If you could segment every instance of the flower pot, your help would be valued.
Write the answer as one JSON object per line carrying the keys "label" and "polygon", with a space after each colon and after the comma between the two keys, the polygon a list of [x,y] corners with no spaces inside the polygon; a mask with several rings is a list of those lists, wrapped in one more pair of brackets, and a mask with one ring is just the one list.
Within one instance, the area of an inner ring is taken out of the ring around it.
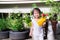
{"label": "flower pot", "polygon": [[9,31],[0,31],[0,39],[4,39],[9,38]]}
{"label": "flower pot", "polygon": [[55,33],[57,26],[57,21],[55,20],[53,20],[51,21],[53,30]]}
{"label": "flower pot", "polygon": [[26,30],[26,31],[19,32],[15,31],[10,31],[10,39],[15,40],[23,40],[29,38],[29,31]]}
{"label": "flower pot", "polygon": [[54,38],[56,38],[56,36],[57,24],[58,22],[56,20],[52,20],[51,22],[54,35]]}

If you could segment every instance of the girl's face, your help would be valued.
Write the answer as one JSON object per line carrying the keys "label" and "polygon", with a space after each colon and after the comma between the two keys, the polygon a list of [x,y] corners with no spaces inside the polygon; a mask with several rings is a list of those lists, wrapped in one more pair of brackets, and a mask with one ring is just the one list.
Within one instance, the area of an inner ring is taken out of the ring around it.
{"label": "girl's face", "polygon": [[35,18],[39,18],[40,15],[39,12],[40,11],[34,10],[33,14]]}

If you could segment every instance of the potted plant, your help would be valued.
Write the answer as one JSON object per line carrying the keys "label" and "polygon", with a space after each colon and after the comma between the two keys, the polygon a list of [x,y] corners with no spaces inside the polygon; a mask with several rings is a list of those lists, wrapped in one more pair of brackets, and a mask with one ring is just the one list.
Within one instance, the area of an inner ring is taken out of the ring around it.
{"label": "potted plant", "polygon": [[[47,3],[50,7],[52,15],[50,18],[51,20],[52,25],[54,32],[55,32],[56,32],[57,24],[58,21],[58,26],[60,24],[58,20],[57,22],[57,16],[52,16],[54,15],[59,15],[60,13],[60,5],[59,7],[60,3],[60,2],[56,1],[52,0],[54,1],[50,0],[47,0],[46,5]],[[59,39],[60,34],[59,36],[57,36]],[[55,13],[56,13],[57,14],[55,14]],[[59,30],[58,29],[58,31],[59,31]],[[55,34],[55,33],[54,33],[54,34]]]}
{"label": "potted plant", "polygon": [[[52,26],[54,28],[56,27],[58,21],[57,20],[57,14],[54,14],[51,20]],[[54,30],[56,29],[52,29]]]}
{"label": "potted plant", "polygon": [[57,13],[53,14],[50,18],[53,30],[54,34],[55,39],[56,38],[56,34],[57,26],[58,21],[57,20],[57,14],[55,14]]}
{"label": "potted plant", "polygon": [[22,18],[20,13],[16,13],[15,15],[15,12],[13,17],[13,13],[11,16],[8,20],[8,25],[10,30],[11,28],[10,35],[10,39],[15,40],[23,40],[27,38],[27,34],[28,32],[24,27],[23,22],[23,18]]}
{"label": "potted plant", "polygon": [[9,38],[9,31],[7,27],[7,26],[6,22],[7,23],[6,19],[2,18],[1,20],[0,18],[0,39],[4,39]]}

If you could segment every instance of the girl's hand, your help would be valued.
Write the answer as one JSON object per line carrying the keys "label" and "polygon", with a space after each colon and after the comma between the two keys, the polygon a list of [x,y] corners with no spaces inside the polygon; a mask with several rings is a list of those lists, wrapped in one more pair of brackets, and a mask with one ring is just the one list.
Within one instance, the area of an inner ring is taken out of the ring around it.
{"label": "girl's hand", "polygon": [[42,28],[46,27],[46,23],[45,21],[42,27],[44,27]]}
{"label": "girl's hand", "polygon": [[31,26],[29,36],[32,37],[33,29],[33,24],[32,27]]}
{"label": "girl's hand", "polygon": [[32,33],[30,31],[29,36],[33,37],[32,36]]}

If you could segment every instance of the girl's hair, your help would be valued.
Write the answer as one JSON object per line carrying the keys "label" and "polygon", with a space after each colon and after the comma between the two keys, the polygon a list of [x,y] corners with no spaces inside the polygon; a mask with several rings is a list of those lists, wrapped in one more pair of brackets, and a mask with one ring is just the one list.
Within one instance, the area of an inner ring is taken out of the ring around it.
{"label": "girl's hair", "polygon": [[38,8],[34,8],[32,11],[32,16],[34,14],[34,10],[37,10],[39,13],[40,15],[42,13],[40,9]]}

